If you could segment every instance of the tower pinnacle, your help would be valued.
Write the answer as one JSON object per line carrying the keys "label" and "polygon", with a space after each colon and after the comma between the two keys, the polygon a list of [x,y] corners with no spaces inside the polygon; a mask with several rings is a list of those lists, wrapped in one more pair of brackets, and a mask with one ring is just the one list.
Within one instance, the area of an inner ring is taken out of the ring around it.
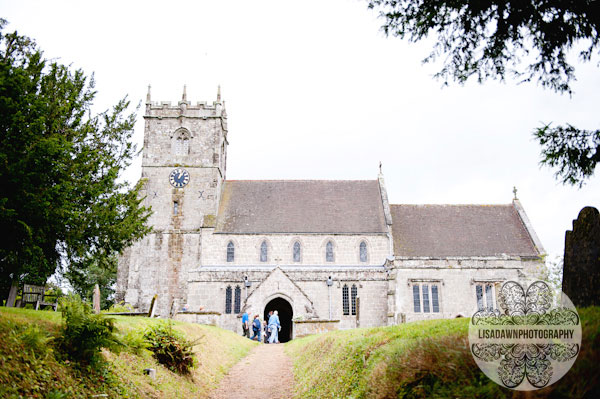
{"label": "tower pinnacle", "polygon": [[183,102],[187,102],[187,95],[186,90],[186,86],[184,83],[183,91],[182,100]]}
{"label": "tower pinnacle", "polygon": [[151,103],[151,86],[149,83],[148,88],[146,99],[146,103],[149,104]]}

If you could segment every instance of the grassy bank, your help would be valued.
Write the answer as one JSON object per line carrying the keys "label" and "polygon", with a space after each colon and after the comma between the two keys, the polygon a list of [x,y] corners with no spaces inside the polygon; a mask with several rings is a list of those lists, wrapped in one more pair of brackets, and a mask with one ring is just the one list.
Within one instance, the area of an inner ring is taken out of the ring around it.
{"label": "grassy bank", "polygon": [[[286,344],[286,350],[293,359],[296,384],[295,393],[298,398],[464,398],[506,398],[521,397],[520,393],[501,387],[490,380],[479,370],[470,353],[467,341],[468,319],[453,319],[410,323],[388,327],[339,331],[302,338]],[[583,332],[582,348],[574,366],[559,382],[542,390],[530,392],[528,398],[549,397],[559,398],[600,397],[600,367],[600,308],[580,309]]]}
{"label": "grassy bank", "polygon": [[[208,396],[208,392],[216,386],[227,370],[248,352],[256,344],[231,332],[215,327],[178,322],[174,322],[174,328],[185,334],[186,338],[196,342],[194,350],[198,365],[188,377],[176,374],[157,363],[147,350],[135,351],[136,344],[147,327],[160,322],[159,320],[140,317],[115,316],[120,338],[128,345],[120,354],[104,352],[105,363],[99,369],[85,368],[64,359],[53,349],[52,340],[56,336],[61,320],[61,313],[8,308],[0,308],[0,397],[87,398],[105,393],[110,397],[172,398],[189,397],[202,398]],[[142,373],[145,368],[156,368],[156,378],[152,379]]]}

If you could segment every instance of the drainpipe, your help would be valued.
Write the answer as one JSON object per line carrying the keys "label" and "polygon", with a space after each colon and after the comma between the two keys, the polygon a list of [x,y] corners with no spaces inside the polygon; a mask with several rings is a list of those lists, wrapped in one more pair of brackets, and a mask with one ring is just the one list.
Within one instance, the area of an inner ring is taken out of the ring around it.
{"label": "drainpipe", "polygon": [[329,307],[329,320],[332,320],[332,312],[331,293],[331,286],[333,285],[333,281],[331,276],[329,276],[327,280],[328,291]]}

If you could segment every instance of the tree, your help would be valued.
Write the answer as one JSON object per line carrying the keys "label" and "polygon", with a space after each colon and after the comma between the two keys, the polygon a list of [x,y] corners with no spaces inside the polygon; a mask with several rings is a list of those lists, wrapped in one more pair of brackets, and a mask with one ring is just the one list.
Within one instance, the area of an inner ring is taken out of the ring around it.
{"label": "tree", "polygon": [[[126,114],[129,104],[126,97],[109,110],[93,116],[91,108],[95,95],[93,78],[87,78],[81,70],[72,70],[67,66],[45,60],[34,41],[17,33],[4,33],[5,20],[0,20],[0,229],[5,237],[0,243],[0,288],[5,298],[12,281],[42,284],[60,267],[68,277],[87,270],[92,264],[103,266],[110,263],[122,249],[143,236],[151,229],[145,225],[151,211],[142,206],[139,192],[142,182],[131,188],[118,178],[138,151],[131,141],[136,113]],[[82,284],[73,278],[72,282],[77,290]]]}
{"label": "tree", "polygon": [[[468,0],[369,0],[369,8],[379,9],[379,16],[385,20],[382,28],[385,34],[397,36],[415,42],[432,35],[438,36],[432,51],[423,61],[430,62],[445,56],[442,68],[435,76],[442,79],[446,85],[451,80],[462,84],[475,75],[480,84],[488,78],[503,80],[509,75],[524,82],[536,81],[544,87],[562,93],[571,93],[571,83],[575,78],[575,69],[568,59],[568,55],[575,45],[583,45],[578,57],[585,62],[590,61],[594,52],[600,44],[600,2],[596,0],[525,0],[521,1],[491,0],[472,1]],[[537,129],[534,134],[542,146],[542,163],[559,169],[555,174],[563,183],[581,186],[586,178],[592,176],[596,165],[600,160],[600,131],[580,130],[570,125],[553,127],[549,124]]]}

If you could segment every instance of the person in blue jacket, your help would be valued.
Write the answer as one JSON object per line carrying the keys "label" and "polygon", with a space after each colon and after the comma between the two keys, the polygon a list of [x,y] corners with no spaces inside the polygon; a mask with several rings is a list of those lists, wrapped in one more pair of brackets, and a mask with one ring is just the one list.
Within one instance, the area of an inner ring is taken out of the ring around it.
{"label": "person in blue jacket", "polygon": [[271,334],[269,339],[269,343],[279,343],[278,337],[278,333],[281,329],[281,327],[278,315],[278,310],[274,310],[273,314],[269,319],[268,326],[271,331]]}
{"label": "person in blue jacket", "polygon": [[256,337],[258,342],[261,342],[261,334],[262,324],[259,318],[259,314],[256,314],[253,321],[252,325],[253,335],[251,338],[253,341]]}

